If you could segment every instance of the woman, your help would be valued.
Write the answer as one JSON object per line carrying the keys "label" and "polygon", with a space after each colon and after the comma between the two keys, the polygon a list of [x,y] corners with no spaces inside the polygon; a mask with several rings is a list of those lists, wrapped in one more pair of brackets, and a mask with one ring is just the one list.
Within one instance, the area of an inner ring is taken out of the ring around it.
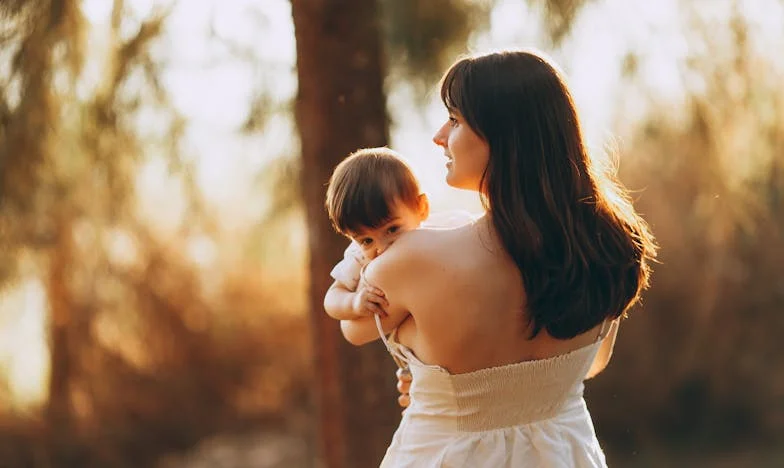
{"label": "woman", "polygon": [[[474,222],[455,229],[438,230],[419,229],[406,234],[366,268],[363,280],[383,291],[389,305],[381,324],[392,353],[407,363],[412,373],[411,400],[381,466],[386,467],[419,466],[519,467],[524,466],[606,466],[582,395],[584,379],[600,371],[609,359],[618,322],[646,286],[656,245],[644,221],[635,213],[623,189],[588,157],[572,97],[557,69],[542,56],[531,52],[503,52],[462,59],[452,66],[442,79],[441,96],[450,117],[433,138],[447,156],[447,183],[453,187],[478,191],[487,212]],[[342,323],[345,337],[357,345],[379,338],[373,318]]]}

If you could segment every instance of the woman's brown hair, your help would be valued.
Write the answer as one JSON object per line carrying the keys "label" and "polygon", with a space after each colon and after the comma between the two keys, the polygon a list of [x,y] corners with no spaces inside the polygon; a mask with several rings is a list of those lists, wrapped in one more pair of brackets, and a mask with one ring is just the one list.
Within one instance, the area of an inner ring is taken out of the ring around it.
{"label": "woman's brown hair", "polygon": [[527,297],[527,311],[534,337],[544,328],[554,338],[571,338],[596,326],[605,319],[620,317],[636,302],[649,281],[650,263],[655,256],[656,246],[647,224],[633,209],[626,192],[610,172],[593,163],[586,149],[573,99],[559,71],[540,55],[517,50],[458,60],[443,77],[440,96],[448,109],[458,111],[472,129],[488,143],[491,155],[482,180],[480,193],[501,241],[521,272]]}

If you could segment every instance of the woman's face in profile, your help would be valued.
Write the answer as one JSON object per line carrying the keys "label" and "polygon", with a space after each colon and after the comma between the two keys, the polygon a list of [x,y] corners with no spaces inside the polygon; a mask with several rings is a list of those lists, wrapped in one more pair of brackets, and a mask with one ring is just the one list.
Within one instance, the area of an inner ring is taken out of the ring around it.
{"label": "woman's face in profile", "polygon": [[451,186],[456,188],[479,191],[481,179],[489,160],[489,146],[466,122],[461,114],[456,110],[452,109],[449,113],[448,121],[434,134],[433,140],[438,146],[442,147],[448,160],[446,164],[447,170],[446,182]]}

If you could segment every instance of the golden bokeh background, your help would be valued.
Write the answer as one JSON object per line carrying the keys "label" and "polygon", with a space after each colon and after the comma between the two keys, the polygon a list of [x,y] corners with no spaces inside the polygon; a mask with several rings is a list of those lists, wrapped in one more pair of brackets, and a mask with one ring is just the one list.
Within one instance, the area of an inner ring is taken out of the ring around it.
{"label": "golden bokeh background", "polygon": [[[0,466],[318,467],[313,402],[315,352],[307,299],[309,244],[301,186],[300,139],[293,112],[297,89],[297,52],[291,4],[285,0],[6,0],[0,10]],[[435,209],[481,209],[474,195],[446,187],[443,156],[430,139],[445,115],[435,90],[439,74],[460,54],[499,48],[532,47],[545,51],[562,65],[574,93],[594,156],[611,159],[661,244],[661,258],[643,302],[622,325],[614,359],[605,374],[587,384],[587,400],[611,466],[782,466],[784,416],[784,105],[784,1],[592,0],[377,0],[386,61],[384,88],[390,122],[390,145],[410,160]]]}

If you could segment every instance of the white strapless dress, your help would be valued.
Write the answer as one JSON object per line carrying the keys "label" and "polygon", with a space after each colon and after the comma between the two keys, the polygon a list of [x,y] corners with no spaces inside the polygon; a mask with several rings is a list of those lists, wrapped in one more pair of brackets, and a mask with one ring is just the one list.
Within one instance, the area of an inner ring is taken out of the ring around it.
{"label": "white strapless dress", "polygon": [[583,381],[598,351],[604,331],[594,343],[566,354],[547,359],[524,362],[453,375],[441,367],[422,363],[411,350],[396,341],[395,332],[387,339],[381,335],[396,361],[409,367],[413,377],[410,393],[411,403],[406,411],[381,464],[382,468],[418,467],[427,468],[481,468],[556,467],[583,468],[606,467],[605,457],[596,437],[592,421],[583,398]]}

